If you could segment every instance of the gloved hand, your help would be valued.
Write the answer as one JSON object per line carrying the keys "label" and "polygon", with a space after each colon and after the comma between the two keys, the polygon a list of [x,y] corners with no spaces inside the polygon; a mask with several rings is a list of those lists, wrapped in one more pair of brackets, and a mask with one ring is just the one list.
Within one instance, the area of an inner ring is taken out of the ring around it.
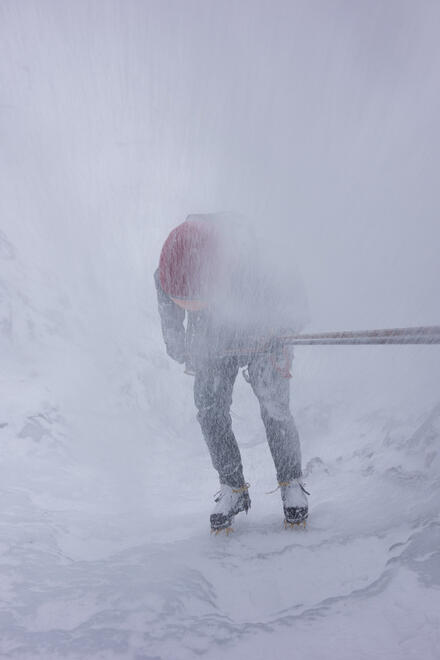
{"label": "gloved hand", "polygon": [[175,346],[168,343],[166,346],[166,351],[169,357],[173,358],[172,359],[182,365],[185,361],[185,353],[178,350],[177,351]]}
{"label": "gloved hand", "polygon": [[188,375],[194,376],[195,374],[195,368],[190,359],[187,355],[186,357],[185,362],[185,368],[184,373]]}

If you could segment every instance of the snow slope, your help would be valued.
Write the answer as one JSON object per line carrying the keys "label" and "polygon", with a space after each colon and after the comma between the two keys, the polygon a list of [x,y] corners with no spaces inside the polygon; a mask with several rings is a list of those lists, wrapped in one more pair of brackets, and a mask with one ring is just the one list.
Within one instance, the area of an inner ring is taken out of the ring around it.
{"label": "snow slope", "polygon": [[[440,409],[434,393],[403,409],[396,394],[394,406],[377,407],[378,399],[335,388],[337,369],[355,358],[345,349],[305,349],[296,353],[293,406],[302,437],[306,481],[311,494],[311,516],[306,530],[284,531],[279,494],[266,495],[274,486],[274,474],[258,411],[247,384],[239,377],[233,409],[234,423],[241,445],[253,502],[249,515],[237,517],[232,537],[210,537],[208,519],[216,481],[193,414],[190,379],[164,357],[159,336],[136,347],[122,341],[104,361],[93,333],[85,333],[82,322],[66,324],[72,312],[61,303],[63,286],[46,288],[35,271],[30,279],[16,247],[2,237],[8,275],[2,282],[2,318],[1,433],[0,652],[3,658],[153,658],[160,659],[270,657],[283,653],[290,657],[437,658],[439,641],[440,577],[439,466]],[[364,358],[380,369],[380,349],[368,349]]]}
{"label": "snow slope", "polygon": [[438,384],[440,353],[438,347],[309,347],[296,350],[291,403],[301,435],[311,515],[306,530],[283,530],[281,504],[274,473],[255,399],[239,374],[232,413],[253,501],[248,516],[238,516],[230,538],[209,536],[209,515],[218,485],[194,415],[191,378],[166,358],[161,338],[152,277],[166,233],[188,213],[234,208],[260,220],[292,246],[292,259],[299,262],[311,298],[313,331],[438,323],[438,117],[439,11],[435,3],[377,2],[364,3],[230,2],[181,1],[0,0],[0,658],[18,660],[157,660],[302,658],[433,660],[439,657],[440,603],[440,416]]}

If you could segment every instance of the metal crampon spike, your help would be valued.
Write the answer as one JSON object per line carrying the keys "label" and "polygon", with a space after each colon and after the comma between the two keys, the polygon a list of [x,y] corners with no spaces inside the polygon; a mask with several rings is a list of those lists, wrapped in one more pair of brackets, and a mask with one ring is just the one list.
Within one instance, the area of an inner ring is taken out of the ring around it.
{"label": "metal crampon spike", "polygon": [[287,529],[289,528],[292,529],[295,527],[300,527],[302,526],[305,530],[306,526],[306,520],[295,522],[290,522],[286,520],[284,520],[284,528]]}
{"label": "metal crampon spike", "polygon": [[224,531],[226,535],[227,536],[228,536],[234,531],[232,527],[226,527],[228,528],[212,529],[211,530],[211,535],[214,534],[217,536],[222,532]]}

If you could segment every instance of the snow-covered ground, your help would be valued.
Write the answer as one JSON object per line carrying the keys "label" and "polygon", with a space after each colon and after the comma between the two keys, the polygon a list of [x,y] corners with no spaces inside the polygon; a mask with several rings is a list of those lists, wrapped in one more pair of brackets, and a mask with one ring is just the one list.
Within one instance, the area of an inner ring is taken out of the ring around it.
{"label": "snow-covered ground", "polygon": [[310,297],[313,331],[438,323],[438,63],[438,7],[433,3],[342,3],[159,1],[0,1],[0,658],[22,660],[223,660],[297,658],[433,660],[439,658],[440,638],[440,349],[436,347],[301,347],[295,352],[291,405],[300,431],[311,515],[306,530],[284,530],[280,498],[275,477],[256,401],[241,374],[237,379],[232,414],[253,502],[249,514],[237,517],[231,537],[209,535],[209,516],[218,486],[194,413],[192,379],[166,357],[161,337],[152,276],[167,232],[190,212],[238,209],[280,235],[300,265]]}
{"label": "snow-covered ground", "polygon": [[[136,348],[122,341],[110,351],[80,324],[66,302],[58,303],[63,288],[38,282],[38,272],[31,279],[48,308],[29,298],[20,287],[30,286],[17,248],[3,238],[3,316],[1,392],[0,653],[3,658],[158,659],[269,657],[402,658],[438,658],[440,619],[440,483],[439,472],[440,410],[436,391],[429,396],[419,388],[423,376],[378,402],[397,377],[383,370],[388,350],[401,377],[403,359],[418,350],[428,385],[436,348],[298,348],[292,387],[293,406],[302,438],[306,481],[311,494],[311,516],[306,530],[284,530],[279,493],[265,494],[277,485],[256,402],[243,378],[237,380],[233,417],[251,490],[252,510],[237,518],[230,538],[209,536],[209,515],[217,483],[193,413],[191,379],[165,357],[157,331]],[[359,368],[373,362],[377,380],[389,379],[371,395],[361,373],[355,378],[349,368],[357,353]],[[344,368],[351,377],[345,386]],[[404,395],[415,400],[403,404]]]}

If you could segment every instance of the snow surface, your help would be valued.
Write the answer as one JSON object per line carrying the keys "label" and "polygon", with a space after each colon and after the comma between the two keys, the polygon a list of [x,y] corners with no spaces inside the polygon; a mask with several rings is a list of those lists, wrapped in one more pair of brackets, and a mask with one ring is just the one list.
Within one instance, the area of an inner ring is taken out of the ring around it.
{"label": "snow surface", "polygon": [[209,515],[218,486],[194,413],[191,378],[164,355],[152,277],[166,233],[188,213],[233,208],[266,221],[292,248],[292,260],[300,264],[311,299],[312,331],[438,323],[438,118],[439,10],[434,3],[323,3],[196,1],[181,2],[0,0],[0,224],[0,658],[26,660],[219,660],[297,658],[433,660],[440,656],[440,409],[438,385],[440,350],[436,347],[300,347],[295,355],[292,384],[292,407],[301,436],[311,515],[306,530],[283,530],[280,493],[265,494],[277,486],[257,403],[240,374],[234,395],[233,418],[252,498],[250,514],[237,517],[231,537],[209,535]]}
{"label": "snow surface", "polygon": [[[294,409],[302,438],[306,481],[311,494],[311,516],[306,530],[283,530],[280,494],[265,495],[274,487],[274,474],[257,407],[246,382],[239,376],[233,410],[234,423],[241,445],[253,504],[248,516],[237,517],[232,537],[210,537],[209,514],[217,484],[194,417],[190,378],[165,358],[159,339],[143,342],[143,353],[123,344],[107,364],[84,345],[89,336],[79,331],[75,341],[65,330],[71,311],[59,305],[43,309],[12,284],[26,271],[13,245],[8,249],[7,278],[2,281],[5,307],[13,309],[10,319],[21,342],[3,335],[1,389],[1,500],[0,581],[1,623],[0,652],[2,658],[158,658],[162,659],[272,657],[282,653],[288,657],[391,658],[438,658],[440,619],[440,484],[439,471],[440,407],[434,396],[406,409],[376,408],[377,400],[334,392],[336,364],[348,366],[352,349],[326,348],[327,362],[312,349],[297,350],[292,391]],[[32,283],[47,302],[54,285],[45,287],[35,274]],[[314,362],[334,373],[314,383]]]}

